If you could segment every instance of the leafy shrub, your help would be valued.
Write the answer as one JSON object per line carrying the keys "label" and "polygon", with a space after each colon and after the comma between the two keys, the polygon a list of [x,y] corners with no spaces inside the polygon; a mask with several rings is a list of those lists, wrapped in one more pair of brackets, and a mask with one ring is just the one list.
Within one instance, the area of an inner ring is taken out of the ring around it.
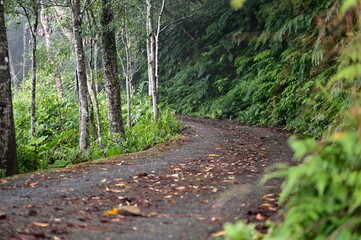
{"label": "leafy shrub", "polygon": [[[295,159],[299,161],[303,159],[303,163],[292,167],[285,165],[274,173],[268,175],[266,179],[273,177],[281,177],[285,178],[279,203],[285,203],[284,216],[284,221],[271,224],[268,235],[264,236],[263,240],[285,240],[292,239],[297,240],[322,239],[348,240],[361,239],[361,134],[357,131],[349,131],[336,133],[324,142],[320,143],[312,139],[298,140],[294,137],[289,141],[295,153]],[[256,234],[252,225],[245,225],[242,221],[233,225],[226,225],[225,228],[229,230],[227,239],[254,239],[253,235]]]}
{"label": "leafy shrub", "polygon": [[360,239],[361,237],[361,163],[361,135],[356,131],[344,133],[336,133],[333,138],[329,139],[323,143],[319,143],[312,139],[300,140],[291,139],[291,145],[295,152],[295,158],[298,160],[304,158],[303,164],[279,171],[273,175],[287,178],[282,187],[281,203],[288,199],[285,210],[285,221],[272,227],[271,234],[265,239],[346,239]]}

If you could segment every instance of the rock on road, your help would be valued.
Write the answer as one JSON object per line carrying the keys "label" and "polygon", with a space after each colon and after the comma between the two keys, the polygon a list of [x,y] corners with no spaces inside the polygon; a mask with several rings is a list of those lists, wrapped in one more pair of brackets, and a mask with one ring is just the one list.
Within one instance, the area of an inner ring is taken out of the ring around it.
{"label": "rock on road", "polygon": [[[279,180],[269,180],[264,187],[257,184],[264,175],[264,170],[278,162],[289,162],[293,155],[287,145],[288,134],[272,129],[241,125],[227,121],[193,117],[181,117],[183,124],[187,126],[179,140],[160,145],[140,153],[129,154],[55,170],[24,174],[9,178],[0,179],[0,239],[97,239],[155,239],[211,239],[212,234],[221,230],[224,223],[247,218],[247,214],[254,214],[249,209],[261,203],[262,196],[279,192]],[[129,209],[117,213],[118,206],[133,206]],[[255,215],[258,220],[264,220],[262,215]]]}

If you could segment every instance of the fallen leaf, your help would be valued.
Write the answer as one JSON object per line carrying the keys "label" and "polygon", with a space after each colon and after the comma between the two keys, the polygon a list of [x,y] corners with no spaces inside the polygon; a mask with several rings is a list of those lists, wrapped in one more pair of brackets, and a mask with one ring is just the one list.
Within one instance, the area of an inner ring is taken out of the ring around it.
{"label": "fallen leaf", "polygon": [[119,214],[125,216],[142,216],[141,212],[139,208],[135,206],[123,206],[119,207]]}
{"label": "fallen leaf", "polygon": [[208,204],[210,202],[207,200],[203,200],[199,202],[203,204]]}
{"label": "fallen leaf", "polygon": [[8,181],[4,179],[5,180],[0,180],[1,184],[5,184],[9,182]]}
{"label": "fallen leaf", "polygon": [[174,174],[172,175],[169,176],[176,178],[179,178],[179,174]]}
{"label": "fallen leaf", "polygon": [[219,157],[221,155],[215,154],[210,154],[207,156],[212,157]]}
{"label": "fallen leaf", "polygon": [[27,183],[26,185],[31,187],[35,187],[39,185],[39,183]]}
{"label": "fallen leaf", "polygon": [[215,187],[212,191],[212,192],[217,193],[218,191],[217,187],[216,189]]}
{"label": "fallen leaf", "polygon": [[260,206],[268,207],[271,207],[272,205],[273,204],[265,203]]}
{"label": "fallen leaf", "polygon": [[50,223],[43,223],[39,222],[35,222],[31,224],[31,225],[44,228],[47,227],[51,226],[50,225]]}
{"label": "fallen leaf", "polygon": [[148,176],[148,174],[144,172],[139,172],[138,175],[140,177],[144,177]]}
{"label": "fallen leaf", "polygon": [[256,217],[257,220],[262,221],[266,219],[266,217],[260,214],[257,214]]}
{"label": "fallen leaf", "polygon": [[118,208],[114,208],[111,210],[109,210],[104,213],[104,215],[109,216],[113,216],[118,215]]}
{"label": "fallen leaf", "polygon": [[186,187],[182,186],[176,188],[177,190],[181,190],[181,191],[186,189]]}
{"label": "fallen leaf", "polygon": [[104,191],[108,192],[119,193],[124,192],[124,190],[112,189],[106,188],[106,190]]}
{"label": "fallen leaf", "polygon": [[101,182],[104,183],[108,180],[106,179],[102,179]]}
{"label": "fallen leaf", "polygon": [[211,234],[212,237],[217,237],[224,236],[226,233],[226,231],[224,230],[221,231],[216,233]]}
{"label": "fallen leaf", "polygon": [[182,169],[178,168],[176,168],[172,170],[176,171],[182,171]]}
{"label": "fallen leaf", "polygon": [[220,221],[225,219],[221,217],[212,217],[212,219],[210,220],[215,221]]}
{"label": "fallen leaf", "polygon": [[148,217],[154,217],[160,214],[156,212],[152,212],[148,214]]}

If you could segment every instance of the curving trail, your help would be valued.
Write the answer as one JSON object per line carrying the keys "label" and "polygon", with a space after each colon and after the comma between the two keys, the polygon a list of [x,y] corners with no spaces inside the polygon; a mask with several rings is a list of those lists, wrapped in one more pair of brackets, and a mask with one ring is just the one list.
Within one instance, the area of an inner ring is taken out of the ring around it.
{"label": "curving trail", "polygon": [[[257,185],[266,168],[277,162],[289,162],[293,155],[286,143],[288,135],[276,130],[258,127],[246,126],[226,121],[192,117],[182,117],[183,122],[187,127],[179,140],[155,147],[140,153],[124,155],[104,160],[51,171],[20,175],[12,178],[0,179],[0,239],[105,239],[109,240],[114,239],[210,239],[212,234],[221,230],[223,223],[240,219],[246,219],[256,222],[261,230],[266,219],[276,212],[275,193],[279,192],[280,180],[270,180],[263,186]],[[103,215],[107,211],[119,206],[131,205],[137,207],[114,215]],[[133,211],[140,210],[139,214]]]}

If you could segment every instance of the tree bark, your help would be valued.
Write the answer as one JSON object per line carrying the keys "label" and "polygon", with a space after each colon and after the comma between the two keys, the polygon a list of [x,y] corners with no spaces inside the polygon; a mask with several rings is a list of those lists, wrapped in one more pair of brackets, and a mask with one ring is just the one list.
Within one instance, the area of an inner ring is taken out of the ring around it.
{"label": "tree bark", "polygon": [[154,28],[154,5],[153,0],[146,0],[147,8],[147,15],[146,19],[147,35],[148,36],[147,41],[147,50],[148,70],[149,90],[149,94],[152,98],[152,104],[153,112],[155,120],[157,120],[159,116],[158,103],[158,61],[159,43],[159,39],[161,19],[164,9],[165,0],[162,1],[162,6],[158,16],[157,23],[157,29]]}
{"label": "tree bark", "polygon": [[103,29],[101,39],[102,39],[103,55],[103,61],[105,77],[105,90],[107,102],[108,112],[108,117],[111,137],[114,142],[120,142],[124,140],[125,136],[122,116],[121,111],[121,103],[120,86],[120,82],[118,76],[116,43],[115,32],[111,24],[114,19],[113,10],[112,12],[111,4],[109,0],[103,0],[102,5],[101,24]]}
{"label": "tree bark", "polygon": [[25,81],[27,73],[26,65],[27,65],[27,34],[27,30],[26,23],[24,23],[23,30],[23,54],[22,71],[22,81]]}
{"label": "tree bark", "polygon": [[54,63],[53,58],[53,54],[51,40],[52,42],[51,35],[51,27],[49,23],[49,21],[46,15],[46,11],[44,5],[44,0],[41,0],[42,5],[41,8],[41,12],[40,17],[41,15],[41,21],[43,28],[45,39],[45,43],[47,51],[48,59],[49,63],[52,65],[54,74],[55,76],[55,80],[58,98],[63,100],[63,93],[62,80],[60,72],[58,67]]}
{"label": "tree bark", "polygon": [[127,124],[129,128],[131,127],[132,123],[131,110],[132,88],[133,72],[131,48],[131,43],[129,33],[127,17],[127,15],[125,12],[124,23],[124,28],[121,39],[122,39],[123,44],[125,52],[125,57],[126,65],[122,61],[121,63],[123,70],[126,82],[127,107]]}
{"label": "tree bark", "polygon": [[8,176],[16,174],[19,172],[18,167],[17,154],[16,149],[15,130],[14,123],[12,102],[11,83],[11,79],[9,65],[9,59],[8,46],[6,34],[6,30],[4,14],[3,0],[0,3],[0,169],[5,169],[5,174]]}
{"label": "tree bark", "polygon": [[[37,50],[37,35],[36,37],[38,26],[38,18],[39,20],[37,5],[33,5],[34,18],[34,22],[33,26],[30,26],[31,30],[32,50],[32,79],[31,100],[32,98],[31,107],[31,134],[34,138],[36,135],[36,95],[37,75],[37,60],[36,56]],[[27,15],[30,24],[30,18],[28,14]]]}
{"label": "tree bark", "polygon": [[79,142],[80,150],[86,150],[90,145],[89,135],[88,130],[89,117],[88,106],[88,93],[87,84],[86,69],[84,52],[83,45],[83,40],[81,34],[81,21],[80,4],[80,0],[71,0],[72,6],[72,17],[73,31],[74,41],[76,56],[76,64],[78,81],[79,95]]}

